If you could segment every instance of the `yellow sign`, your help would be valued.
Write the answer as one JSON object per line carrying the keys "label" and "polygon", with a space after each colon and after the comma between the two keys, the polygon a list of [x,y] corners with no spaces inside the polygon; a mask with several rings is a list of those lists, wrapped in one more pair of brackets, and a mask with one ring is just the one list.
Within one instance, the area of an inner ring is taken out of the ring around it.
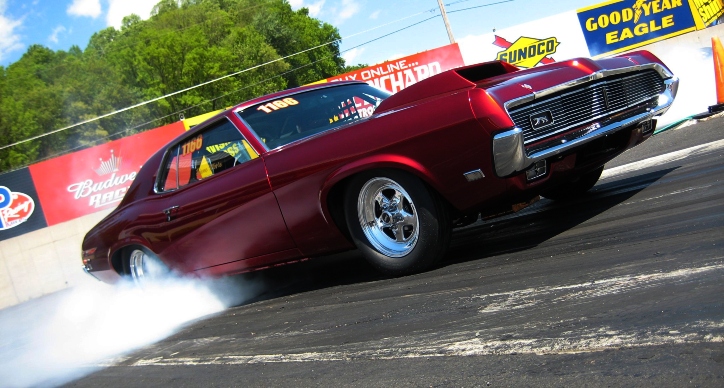
{"label": "yellow sign", "polygon": [[221,109],[215,111],[206,113],[201,115],[190,118],[184,119],[183,121],[186,131],[193,127],[220,113],[226,109]]}
{"label": "yellow sign", "polygon": [[511,44],[501,37],[497,36],[493,44],[506,49],[497,54],[497,60],[505,61],[517,66],[525,68],[532,68],[542,62],[545,64],[555,62],[549,56],[556,53],[557,48],[560,44],[555,37],[551,37],[544,40],[526,37],[521,37]]}
{"label": "yellow sign", "polygon": [[697,29],[701,30],[709,26],[722,16],[724,16],[724,0],[689,0],[689,4],[693,14]]}
{"label": "yellow sign", "polygon": [[[635,49],[649,44],[697,30],[697,22],[687,1],[693,2],[698,0],[611,0],[597,5],[578,10],[578,16],[590,53],[594,58],[611,55]],[[719,1],[723,0],[701,0],[705,1]]]}

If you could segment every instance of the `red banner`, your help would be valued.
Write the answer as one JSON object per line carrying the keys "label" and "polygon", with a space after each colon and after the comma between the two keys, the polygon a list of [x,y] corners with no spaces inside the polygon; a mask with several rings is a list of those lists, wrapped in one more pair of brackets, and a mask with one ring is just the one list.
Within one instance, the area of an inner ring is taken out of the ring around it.
{"label": "red banner", "polygon": [[158,150],[185,130],[182,121],[91,148],[29,166],[48,225],[50,226],[115,206],[121,201],[143,163]]}
{"label": "red banner", "polygon": [[452,44],[438,48],[365,68],[326,79],[327,82],[354,80],[364,81],[375,87],[394,93],[422,80],[447,70],[463,66],[464,62],[458,44]]}

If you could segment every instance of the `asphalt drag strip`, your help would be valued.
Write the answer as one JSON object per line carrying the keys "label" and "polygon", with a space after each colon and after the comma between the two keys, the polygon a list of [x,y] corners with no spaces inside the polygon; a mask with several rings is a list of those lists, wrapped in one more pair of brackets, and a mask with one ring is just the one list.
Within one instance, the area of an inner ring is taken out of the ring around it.
{"label": "asphalt drag strip", "polygon": [[483,221],[455,231],[450,253],[438,267],[424,273],[398,278],[385,278],[376,273],[356,253],[319,259],[255,274],[269,290],[260,297],[190,324],[172,336],[123,357],[88,366],[106,368],[68,385],[73,386],[239,386],[352,386],[356,387],[439,386],[724,386],[724,176],[723,119],[719,119],[678,130],[665,131],[611,162],[607,174],[586,197],[563,203],[543,199],[526,210],[507,217]]}
{"label": "asphalt drag strip", "polygon": [[[697,321],[674,325],[662,325],[650,327],[646,330],[624,331],[608,327],[596,327],[573,331],[565,331],[557,338],[540,338],[526,336],[525,331],[530,328],[535,333],[537,327],[565,324],[565,321],[528,323],[521,331],[518,326],[513,333],[502,329],[458,332],[448,333],[443,341],[438,335],[425,335],[415,338],[407,335],[395,338],[386,338],[374,344],[367,343],[364,350],[351,346],[340,346],[349,349],[330,352],[316,352],[248,355],[214,354],[198,357],[176,357],[172,355],[134,360],[129,366],[231,365],[239,364],[368,360],[508,354],[557,354],[595,352],[623,347],[634,347],[711,342],[724,343],[724,321]],[[711,276],[721,277],[724,273],[724,264],[719,257],[716,264],[698,268],[688,268],[665,273],[656,273],[604,279],[578,284],[524,289],[500,293],[462,297],[457,303],[473,306],[482,315],[498,313],[520,309],[549,309],[558,304],[596,303],[594,299],[638,292],[656,292],[656,288],[679,286],[700,282]],[[177,342],[178,347],[188,349],[196,347],[223,347],[222,343],[235,341],[235,336]],[[286,333],[287,337],[312,335],[320,332],[312,333],[306,332]],[[369,345],[380,346],[375,349],[368,349]]]}

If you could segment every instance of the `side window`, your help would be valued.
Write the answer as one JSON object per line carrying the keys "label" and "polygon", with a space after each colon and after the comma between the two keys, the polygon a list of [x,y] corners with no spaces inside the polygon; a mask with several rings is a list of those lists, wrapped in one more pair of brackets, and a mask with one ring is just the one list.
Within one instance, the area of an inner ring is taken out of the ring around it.
{"label": "side window", "polygon": [[221,120],[203,131],[183,140],[168,151],[158,184],[160,191],[168,191],[183,187],[191,183],[205,179],[235,166],[257,158],[258,155],[233,124],[227,120]]}

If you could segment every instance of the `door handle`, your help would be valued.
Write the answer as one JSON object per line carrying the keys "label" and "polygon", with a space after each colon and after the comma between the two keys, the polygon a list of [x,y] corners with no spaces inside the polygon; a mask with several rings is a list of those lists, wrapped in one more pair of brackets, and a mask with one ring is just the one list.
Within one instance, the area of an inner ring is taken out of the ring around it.
{"label": "door handle", "polygon": [[179,210],[179,206],[173,206],[163,210],[163,213],[165,213],[167,217],[167,221],[170,222],[174,216],[176,216]]}

